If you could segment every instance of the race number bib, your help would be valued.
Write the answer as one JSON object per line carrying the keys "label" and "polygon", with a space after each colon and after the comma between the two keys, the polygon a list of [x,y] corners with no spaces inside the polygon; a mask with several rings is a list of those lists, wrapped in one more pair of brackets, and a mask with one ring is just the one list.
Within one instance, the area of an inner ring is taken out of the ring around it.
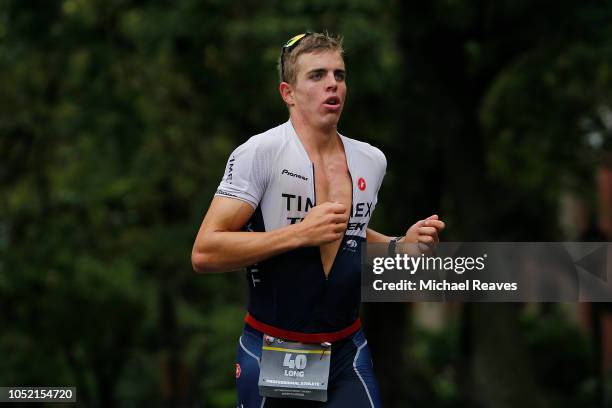
{"label": "race number bib", "polygon": [[327,343],[320,345],[306,344],[295,342],[287,342],[264,334],[260,367],[260,374],[258,383],[260,395],[264,397],[289,398],[327,402],[327,393],[331,354],[331,344]]}

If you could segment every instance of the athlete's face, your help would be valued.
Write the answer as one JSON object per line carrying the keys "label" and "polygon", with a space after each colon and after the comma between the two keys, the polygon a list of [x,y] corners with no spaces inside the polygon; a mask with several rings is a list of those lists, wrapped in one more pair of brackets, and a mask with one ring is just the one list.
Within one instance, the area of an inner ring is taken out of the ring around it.
{"label": "athlete's face", "polygon": [[293,106],[299,115],[312,125],[321,128],[335,127],[339,120],[346,96],[347,89],[345,79],[345,65],[342,57],[338,51],[321,51],[323,52],[309,53],[300,55],[297,60],[297,79],[292,91],[294,104]]}

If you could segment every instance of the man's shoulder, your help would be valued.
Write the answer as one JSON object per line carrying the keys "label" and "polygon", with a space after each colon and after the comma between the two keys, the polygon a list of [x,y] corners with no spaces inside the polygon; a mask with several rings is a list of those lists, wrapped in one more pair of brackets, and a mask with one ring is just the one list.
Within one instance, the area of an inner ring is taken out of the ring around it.
{"label": "man's shoulder", "polygon": [[246,149],[252,149],[262,153],[268,153],[280,150],[287,140],[287,132],[285,131],[286,123],[284,123],[260,133],[256,134],[252,136],[239,147]]}
{"label": "man's shoulder", "polygon": [[367,159],[375,161],[385,168],[387,162],[384,153],[378,148],[366,142],[361,141],[342,135],[343,141],[351,145],[352,150],[356,151],[357,153],[366,157]]}

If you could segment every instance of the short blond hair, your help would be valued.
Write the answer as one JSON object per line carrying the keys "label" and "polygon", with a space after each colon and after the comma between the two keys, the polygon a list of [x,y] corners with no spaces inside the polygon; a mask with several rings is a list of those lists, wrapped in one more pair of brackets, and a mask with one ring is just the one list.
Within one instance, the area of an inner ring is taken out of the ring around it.
{"label": "short blond hair", "polygon": [[327,31],[323,33],[309,33],[299,40],[296,46],[288,50],[284,48],[281,52],[278,63],[278,67],[279,78],[281,82],[285,81],[294,86],[297,79],[297,60],[301,54],[325,51],[338,51],[342,57],[344,56],[343,41],[342,37],[330,35]]}

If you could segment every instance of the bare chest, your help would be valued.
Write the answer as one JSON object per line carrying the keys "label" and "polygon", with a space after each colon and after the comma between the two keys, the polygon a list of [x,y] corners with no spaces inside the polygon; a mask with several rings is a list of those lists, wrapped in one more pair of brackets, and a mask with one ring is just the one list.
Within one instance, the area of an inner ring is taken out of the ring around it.
{"label": "bare chest", "polygon": [[314,163],[316,200],[318,205],[326,202],[337,202],[345,205],[350,208],[352,201],[352,184],[348,168],[345,160],[333,159],[326,162],[320,161]]}
{"label": "bare chest", "polygon": [[[316,200],[317,205],[327,202],[334,202],[344,204],[349,212],[352,204],[352,184],[346,161],[342,154],[337,158],[332,158],[325,161],[322,160],[313,162],[314,165]],[[323,269],[326,276],[330,273],[331,269],[341,243],[342,239],[320,245],[320,252]]]}

